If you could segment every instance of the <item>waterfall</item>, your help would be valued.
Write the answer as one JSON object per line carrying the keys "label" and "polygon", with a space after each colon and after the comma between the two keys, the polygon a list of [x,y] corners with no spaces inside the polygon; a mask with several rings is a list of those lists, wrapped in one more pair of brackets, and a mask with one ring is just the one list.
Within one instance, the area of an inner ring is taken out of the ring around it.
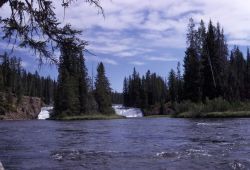
{"label": "waterfall", "polygon": [[43,120],[48,119],[50,116],[50,111],[54,108],[52,107],[43,107],[42,106],[41,111],[38,116],[38,119]]}
{"label": "waterfall", "polygon": [[143,117],[143,113],[142,113],[141,109],[137,108],[133,108],[125,107],[122,105],[114,105],[112,106],[115,111],[117,115],[124,116],[128,118],[130,118]]}

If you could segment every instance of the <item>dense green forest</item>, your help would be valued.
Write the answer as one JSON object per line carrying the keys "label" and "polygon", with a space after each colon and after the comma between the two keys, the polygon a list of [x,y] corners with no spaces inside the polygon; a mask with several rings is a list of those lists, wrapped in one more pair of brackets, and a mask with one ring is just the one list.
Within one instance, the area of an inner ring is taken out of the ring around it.
{"label": "dense green forest", "polygon": [[179,62],[176,71],[172,69],[169,74],[167,81],[153,73],[148,72],[144,75],[141,78],[134,68],[134,70],[132,75],[124,79],[123,92],[124,102],[125,106],[130,106],[134,107],[147,108],[158,103],[165,103],[170,101],[172,104],[186,101],[190,101],[196,103],[205,103],[210,100],[220,98],[230,103],[237,102],[244,102],[250,100],[250,53],[248,48],[246,58],[236,45],[230,52],[224,35],[224,31],[218,22],[216,26],[210,21],[207,28],[202,20],[198,26],[196,26],[192,18],[188,25],[187,40],[187,45],[183,65],[183,74],[181,74],[181,67]]}
{"label": "dense green forest", "polygon": [[69,116],[78,116],[86,114],[94,114],[98,113],[105,114],[112,114],[113,110],[111,106],[111,90],[109,82],[105,74],[105,69],[103,63],[99,63],[97,70],[97,75],[95,79],[95,89],[93,86],[92,79],[88,77],[87,69],[85,65],[85,61],[83,55],[83,47],[78,45],[74,38],[74,33],[72,33],[72,37],[66,38],[64,39],[64,43],[62,44],[60,49],[61,53],[58,71],[59,72],[58,79],[58,85],[55,97],[54,108],[54,118]]}
{"label": "dense green forest", "polygon": [[22,68],[21,63],[21,59],[16,57],[11,57],[7,55],[7,53],[0,55],[0,92],[3,92],[12,95],[13,93],[17,97],[19,102],[21,100],[22,96],[27,96],[40,97],[46,105],[47,104],[52,104],[54,99],[54,92],[56,88],[57,84],[56,81],[52,80],[50,77],[46,77],[40,76],[39,75],[37,71],[33,74],[29,72]]}
{"label": "dense green forest", "polygon": [[124,100],[124,105],[127,106],[132,107],[147,108],[151,105],[153,105],[157,103],[166,102],[168,99],[168,90],[167,85],[163,79],[163,78],[159,76],[155,73],[151,73],[148,70],[145,76],[144,74],[141,78],[140,76],[134,67],[133,74],[127,78],[124,79],[124,86],[123,90]]}

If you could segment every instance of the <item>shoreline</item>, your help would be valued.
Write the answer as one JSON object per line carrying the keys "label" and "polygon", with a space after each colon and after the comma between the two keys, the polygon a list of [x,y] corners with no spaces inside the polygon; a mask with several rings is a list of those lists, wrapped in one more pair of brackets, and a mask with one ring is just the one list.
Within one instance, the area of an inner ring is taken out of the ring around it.
{"label": "shoreline", "polygon": [[110,115],[96,114],[92,114],[94,115],[88,114],[90,115],[86,115],[72,116],[68,116],[53,118],[45,119],[48,120],[63,121],[67,121],[82,120],[106,120],[121,119],[126,119],[126,117],[117,115]]}
{"label": "shoreline", "polygon": [[232,118],[230,119],[235,118],[250,118],[250,111],[226,111],[222,112],[214,112],[200,113],[196,113],[188,112],[180,113],[174,116],[174,118],[198,118],[196,119],[203,118]]}

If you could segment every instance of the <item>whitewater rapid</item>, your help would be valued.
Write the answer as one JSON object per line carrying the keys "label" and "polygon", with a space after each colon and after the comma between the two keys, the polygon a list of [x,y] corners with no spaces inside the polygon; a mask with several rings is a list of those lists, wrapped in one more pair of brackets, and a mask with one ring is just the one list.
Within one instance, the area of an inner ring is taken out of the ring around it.
{"label": "whitewater rapid", "polygon": [[141,109],[137,108],[131,108],[125,107],[122,105],[114,105],[112,106],[115,111],[117,115],[124,116],[128,118],[130,118],[143,117],[143,113],[142,113]]}
{"label": "whitewater rapid", "polygon": [[[116,114],[122,116],[129,118],[132,118],[143,117],[143,113],[142,113],[141,109],[137,108],[131,108],[125,107],[122,105],[114,105],[112,106],[115,111]],[[41,111],[38,116],[39,121],[40,120],[44,120],[50,118],[50,113],[53,108],[54,107],[43,107],[42,106]]]}
{"label": "whitewater rapid", "polygon": [[38,119],[43,120],[48,119],[50,116],[50,111],[54,108],[52,107],[43,107],[42,106],[41,111],[38,116]]}

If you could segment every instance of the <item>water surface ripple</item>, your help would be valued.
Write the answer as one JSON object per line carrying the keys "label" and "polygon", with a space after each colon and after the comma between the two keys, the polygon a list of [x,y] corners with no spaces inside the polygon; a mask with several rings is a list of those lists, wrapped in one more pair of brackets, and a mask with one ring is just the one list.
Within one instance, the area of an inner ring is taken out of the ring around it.
{"label": "water surface ripple", "polygon": [[41,121],[37,120],[31,121],[0,121],[0,159],[2,163],[7,170],[46,169],[61,170],[76,169],[125,169],[151,169],[226,169],[250,169],[250,119],[182,119],[160,118],[151,119],[147,118],[138,119],[83,121]]}

